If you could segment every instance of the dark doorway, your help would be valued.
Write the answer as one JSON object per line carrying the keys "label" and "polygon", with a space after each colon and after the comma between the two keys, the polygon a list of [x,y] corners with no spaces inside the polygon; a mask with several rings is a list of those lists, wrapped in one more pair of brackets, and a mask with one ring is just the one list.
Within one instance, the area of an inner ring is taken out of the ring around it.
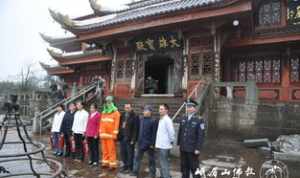
{"label": "dark doorway", "polygon": [[173,82],[172,80],[174,67],[173,62],[173,60],[167,57],[163,56],[151,56],[153,57],[149,57],[145,64],[145,84],[144,89],[145,89],[144,93],[147,94],[164,94],[173,93]]}

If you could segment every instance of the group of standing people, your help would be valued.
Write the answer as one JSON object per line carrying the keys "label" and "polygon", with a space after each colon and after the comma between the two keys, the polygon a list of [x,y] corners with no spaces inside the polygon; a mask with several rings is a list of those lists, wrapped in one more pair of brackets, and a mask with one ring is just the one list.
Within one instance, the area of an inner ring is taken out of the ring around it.
{"label": "group of standing people", "polygon": [[[90,152],[90,164],[98,165],[99,159],[98,147],[99,143],[99,136],[98,132],[99,128],[100,114],[97,110],[97,104],[91,104],[89,114],[83,107],[83,102],[79,101],[75,103],[70,103],[68,106],[68,111],[64,112],[64,106],[62,105],[57,106],[57,112],[54,116],[52,124],[51,135],[52,140],[53,154],[57,156],[71,157],[78,161],[84,161],[84,140],[87,141]],[[61,140],[63,140],[63,145],[61,145]]]}
{"label": "group of standing people", "polygon": [[[124,104],[124,112],[120,113],[114,104],[111,96],[106,97],[102,112],[99,113],[95,104],[90,105],[90,113],[84,110],[81,102],[77,102],[76,105],[70,104],[67,112],[64,112],[63,106],[58,106],[54,119],[52,129],[53,147],[54,155],[63,156],[63,150],[57,146],[59,137],[63,137],[65,141],[65,157],[71,156],[71,152],[72,137],[75,142],[75,151],[72,156],[77,160],[84,161],[83,141],[85,138],[88,142],[90,159],[89,164],[97,166],[99,163],[99,144],[101,143],[102,158],[101,165],[104,168],[116,169],[118,165],[117,160],[117,142],[120,142],[120,156],[123,163],[120,172],[133,176],[140,177],[140,169],[145,152],[148,156],[149,162],[149,172],[151,178],[156,178],[156,157],[160,166],[160,178],[171,178],[170,171],[170,152],[175,142],[175,132],[172,120],[169,116],[169,106],[165,104],[160,105],[158,109],[160,117],[157,119],[152,116],[153,108],[148,105],[144,106],[142,116],[139,116],[133,109],[130,103]],[[199,166],[199,156],[204,137],[204,132],[205,128],[203,119],[196,116],[196,107],[197,103],[193,101],[186,102],[187,110],[187,116],[182,118],[180,121],[177,144],[180,146],[180,153],[182,178],[189,178],[191,172],[194,178],[200,177],[194,174]]]}

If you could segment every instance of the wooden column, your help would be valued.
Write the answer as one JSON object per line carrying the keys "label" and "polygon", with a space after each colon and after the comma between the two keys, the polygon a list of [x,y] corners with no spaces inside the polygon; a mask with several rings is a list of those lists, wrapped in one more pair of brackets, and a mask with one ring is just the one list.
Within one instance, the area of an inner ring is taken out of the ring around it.
{"label": "wooden column", "polygon": [[183,56],[183,70],[182,85],[182,89],[186,91],[187,91],[188,87],[188,60],[189,44],[189,39],[185,39],[184,37],[184,41]]}
{"label": "wooden column", "polygon": [[136,53],[134,53],[133,58],[133,63],[132,67],[133,75],[131,79],[130,87],[131,91],[135,91],[136,85],[136,61],[137,57]]}
{"label": "wooden column", "polygon": [[115,83],[116,77],[116,68],[117,52],[117,48],[113,47],[112,46],[113,58],[111,65],[111,78],[110,89],[110,93],[113,93]]}
{"label": "wooden column", "polygon": [[81,72],[79,80],[79,88],[83,87],[83,76]]}
{"label": "wooden column", "polygon": [[212,23],[211,28],[211,32],[213,36],[213,43],[214,59],[214,80],[216,81],[220,81],[221,75],[220,63],[221,45],[221,40],[220,35],[217,31],[215,23]]}

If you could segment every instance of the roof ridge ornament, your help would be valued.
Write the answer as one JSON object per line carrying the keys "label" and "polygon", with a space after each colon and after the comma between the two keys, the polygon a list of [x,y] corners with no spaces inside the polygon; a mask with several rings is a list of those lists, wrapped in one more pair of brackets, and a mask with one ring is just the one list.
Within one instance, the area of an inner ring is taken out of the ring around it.
{"label": "roof ridge ornament", "polygon": [[39,63],[40,65],[43,69],[46,69],[50,68],[50,65],[44,63],[40,61]]}
{"label": "roof ridge ornament", "polygon": [[113,13],[114,13],[114,11],[107,9],[105,9],[99,2],[98,4],[99,0],[89,0],[90,5],[92,9],[96,15],[101,16],[107,15]]}
{"label": "roof ridge ornament", "polygon": [[53,40],[53,38],[40,32],[39,35],[40,33],[41,38],[45,41],[49,43]]}
{"label": "roof ridge ornament", "polygon": [[74,21],[67,15],[63,15],[62,13],[54,11],[55,10],[49,9],[50,14],[54,20],[60,24],[64,29],[68,29],[75,26],[76,25]]}
{"label": "roof ridge ornament", "polygon": [[45,41],[49,43],[54,43],[58,42],[62,40],[69,40],[76,39],[76,36],[72,36],[60,37],[55,37],[48,35],[45,34],[41,32],[39,33],[41,37],[41,38]]}
{"label": "roof ridge ornament", "polygon": [[62,53],[55,52],[54,49],[47,48],[47,50],[51,57],[56,58],[57,57],[61,57],[62,55]]}

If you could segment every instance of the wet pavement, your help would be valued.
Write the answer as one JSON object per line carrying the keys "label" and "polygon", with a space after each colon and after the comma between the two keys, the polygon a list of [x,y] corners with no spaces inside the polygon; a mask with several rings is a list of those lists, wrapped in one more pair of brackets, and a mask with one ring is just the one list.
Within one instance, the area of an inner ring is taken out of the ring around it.
{"label": "wet pavement", "polygon": [[[230,178],[234,177],[239,178],[237,177],[246,178],[247,177],[260,178],[260,171],[262,166],[266,161],[271,159],[271,153],[257,149],[252,149],[244,147],[238,139],[231,136],[222,135],[217,137],[207,138],[206,142],[201,152],[200,159],[201,157],[201,167],[203,168],[200,172],[204,170],[206,177]],[[120,174],[118,169],[113,171],[104,169],[98,167],[92,167],[88,166],[87,161],[83,162],[77,162],[69,158],[56,157],[52,155],[48,142],[50,137],[43,135],[42,137],[36,136],[33,139],[41,141],[47,146],[46,151],[47,156],[60,161],[63,165],[69,177],[76,178],[90,178],[94,177],[105,178],[130,178],[129,174]],[[10,172],[21,172],[25,170],[30,170],[26,161],[6,163],[5,166]],[[173,178],[181,178],[180,169],[180,161],[176,156],[172,156],[170,160],[171,164],[171,174]],[[300,178],[300,162],[284,162],[287,166],[290,174],[290,178]],[[0,150],[0,155],[5,154],[18,152],[22,149],[21,145],[17,146],[7,145]],[[35,162],[35,168],[40,171],[49,171],[49,168],[43,162]],[[147,163],[147,156],[145,156],[142,168],[142,178],[146,177],[148,174]],[[230,175],[223,174],[225,170],[229,171]],[[17,138],[15,134],[11,133],[10,137]],[[157,169],[157,174],[159,177],[159,172]]]}

